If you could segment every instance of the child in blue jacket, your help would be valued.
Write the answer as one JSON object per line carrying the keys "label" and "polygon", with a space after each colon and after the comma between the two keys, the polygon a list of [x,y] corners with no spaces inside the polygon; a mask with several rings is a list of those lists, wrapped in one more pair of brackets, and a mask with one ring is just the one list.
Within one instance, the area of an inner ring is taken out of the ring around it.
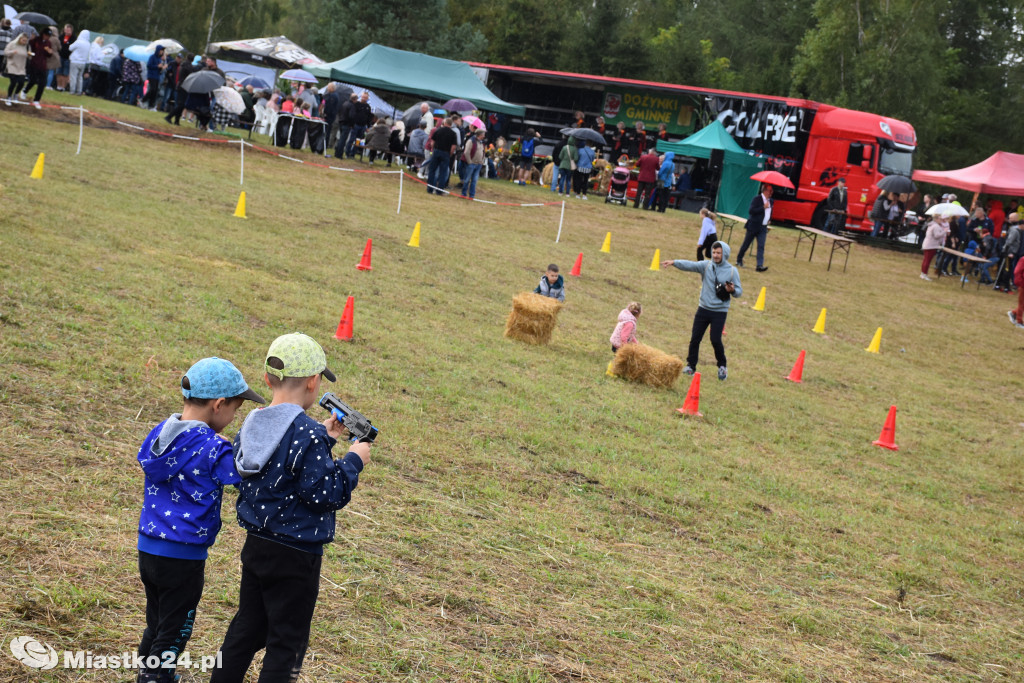
{"label": "child in blue jacket", "polygon": [[146,626],[139,647],[141,657],[159,659],[160,666],[143,668],[137,680],[155,683],[174,680],[175,663],[191,636],[204,584],[205,561],[221,527],[220,510],[223,487],[241,482],[235,468],[231,443],[219,434],[231,422],[244,399],[264,403],[264,399],[248,387],[241,373],[228,361],[214,357],[203,359],[192,366],[180,381],[184,404],[181,412],[160,423],[148,434],[137,455],[145,477],[145,491],[138,531],[139,572],[146,592]]}

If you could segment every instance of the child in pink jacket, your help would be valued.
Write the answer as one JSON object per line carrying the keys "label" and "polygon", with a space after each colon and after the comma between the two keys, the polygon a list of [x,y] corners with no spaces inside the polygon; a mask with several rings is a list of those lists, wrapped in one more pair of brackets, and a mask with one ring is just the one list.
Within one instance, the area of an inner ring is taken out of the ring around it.
{"label": "child in pink jacket", "polygon": [[639,317],[642,311],[641,305],[637,302],[632,302],[618,314],[618,322],[611,335],[610,340],[613,353],[617,352],[624,344],[633,343],[638,343],[636,335],[637,317]]}

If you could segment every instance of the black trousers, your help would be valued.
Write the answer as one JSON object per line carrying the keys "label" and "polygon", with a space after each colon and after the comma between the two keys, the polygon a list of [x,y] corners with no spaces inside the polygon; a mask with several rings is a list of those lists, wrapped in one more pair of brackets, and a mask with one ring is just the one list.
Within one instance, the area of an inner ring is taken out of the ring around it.
{"label": "black trousers", "polygon": [[715,241],[717,241],[717,233],[710,233],[705,239],[703,243],[698,245],[697,254],[697,261],[700,261],[711,258],[712,247]]}
{"label": "black trousers", "polygon": [[27,70],[28,83],[23,92],[27,98],[33,86],[37,87],[34,99],[35,102],[39,102],[46,84],[47,71],[36,69],[28,65]]}
{"label": "black trousers", "polygon": [[301,551],[249,534],[241,552],[242,572],[238,610],[230,624],[221,649],[223,666],[212,674],[211,683],[242,683],[256,651],[266,648],[259,683],[293,682],[298,680],[308,643],[312,618],[318,595],[322,556]]}
{"label": "black trousers", "polygon": [[645,182],[639,181],[638,180],[633,208],[638,208],[642,201],[645,203],[650,200],[656,185],[654,182]]}
{"label": "black trousers", "polygon": [[[139,551],[139,569],[146,596],[146,626],[137,652],[143,657],[162,657],[165,652],[175,652],[175,659],[185,648],[193,632],[197,608],[201,598],[204,585],[205,560],[190,560],[162,557]],[[143,669],[140,680],[153,681],[173,681],[174,668]]]}
{"label": "black trousers", "polygon": [[693,323],[687,358],[687,365],[694,369],[697,365],[700,345],[703,337],[709,325],[711,329],[710,338],[715,354],[717,365],[724,368],[727,364],[722,337],[722,333],[726,322],[727,312],[723,311],[711,311],[702,307],[698,307]]}

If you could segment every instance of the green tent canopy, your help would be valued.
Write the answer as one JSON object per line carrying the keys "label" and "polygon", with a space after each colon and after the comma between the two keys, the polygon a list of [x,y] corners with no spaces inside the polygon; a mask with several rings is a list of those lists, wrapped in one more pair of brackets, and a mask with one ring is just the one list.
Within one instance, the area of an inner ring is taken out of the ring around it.
{"label": "green tent canopy", "polygon": [[713,149],[724,150],[724,166],[717,196],[715,208],[719,212],[742,216],[746,215],[751,198],[759,192],[760,184],[756,181],[750,180],[750,176],[763,169],[763,161],[752,156],[745,152],[725,129],[721,122],[716,121],[683,140],[676,142],[658,141],[657,150],[661,152],[671,151],[679,155],[703,159],[708,159]]}
{"label": "green tent canopy", "polygon": [[342,81],[380,90],[410,94],[441,101],[456,98],[469,100],[482,110],[521,116],[525,114],[525,107],[506,102],[494,95],[480,80],[467,63],[371,44],[359,51],[336,62],[312,65],[303,65],[303,69],[320,78]]}

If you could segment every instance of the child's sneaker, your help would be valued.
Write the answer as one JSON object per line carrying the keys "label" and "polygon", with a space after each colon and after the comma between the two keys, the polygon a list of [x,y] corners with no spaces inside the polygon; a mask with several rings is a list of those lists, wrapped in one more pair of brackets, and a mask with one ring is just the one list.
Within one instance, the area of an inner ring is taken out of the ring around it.
{"label": "child's sneaker", "polygon": [[727,376],[727,366],[719,366],[718,371],[718,380],[722,381],[726,380]]}
{"label": "child's sneaker", "polygon": [[683,373],[689,376],[691,376],[695,374],[695,369],[688,365],[683,369]]}
{"label": "child's sneaker", "polygon": [[1016,326],[1019,325],[1015,317],[1015,315],[1014,311],[1008,311],[1007,313],[1009,320],[1012,324]]}
{"label": "child's sneaker", "polygon": [[928,281],[931,281],[931,278],[927,275],[925,273],[921,273],[920,275],[921,279]]}

